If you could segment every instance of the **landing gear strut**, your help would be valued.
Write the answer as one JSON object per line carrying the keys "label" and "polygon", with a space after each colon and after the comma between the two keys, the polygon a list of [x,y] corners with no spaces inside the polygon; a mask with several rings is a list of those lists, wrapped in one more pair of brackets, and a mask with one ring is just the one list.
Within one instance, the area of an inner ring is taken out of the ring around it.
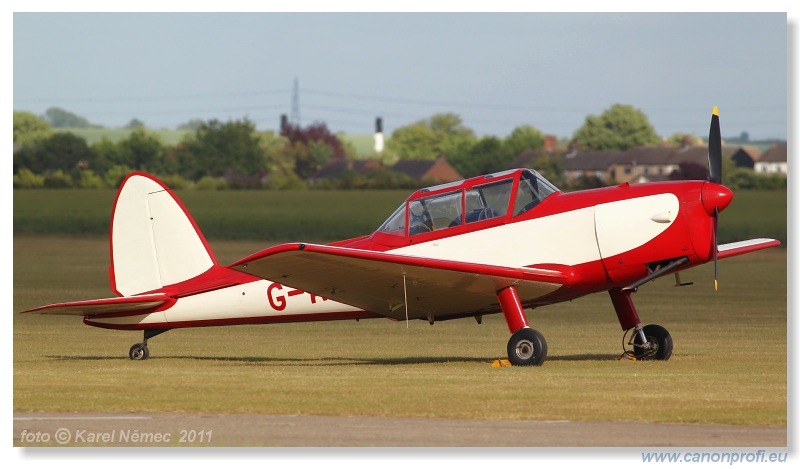
{"label": "landing gear strut", "polygon": [[147,340],[171,329],[149,329],[144,331],[143,342],[134,344],[129,351],[129,358],[132,360],[146,360],[149,356],[149,350],[147,346]]}
{"label": "landing gear strut", "polygon": [[633,291],[616,288],[609,291],[610,296],[623,331],[623,348],[624,354],[637,360],[667,360],[671,357],[673,345],[671,336],[665,328],[659,325],[653,324],[642,326],[637,312],[630,296]]}
{"label": "landing gear strut", "polygon": [[505,318],[512,335],[507,345],[508,358],[512,365],[519,366],[540,366],[544,361],[547,354],[547,344],[542,334],[528,326],[528,321],[515,288],[511,286],[499,291],[498,298]]}

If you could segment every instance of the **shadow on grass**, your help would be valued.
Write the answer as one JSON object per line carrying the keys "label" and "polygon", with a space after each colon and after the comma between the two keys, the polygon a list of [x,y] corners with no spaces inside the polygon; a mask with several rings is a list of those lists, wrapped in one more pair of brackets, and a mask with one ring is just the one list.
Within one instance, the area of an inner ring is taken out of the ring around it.
{"label": "shadow on grass", "polygon": [[[230,357],[179,355],[168,355],[166,356],[152,356],[147,360],[187,360],[213,362],[224,362],[242,365],[258,365],[262,364],[275,365],[307,366],[312,367],[367,365],[389,366],[394,365],[436,364],[461,363],[483,363],[490,364],[497,359],[504,359],[505,357],[492,358],[470,357],[403,357],[381,358],[331,357],[307,358],[275,357]],[[564,362],[599,361],[608,361],[617,360],[618,357],[598,354],[578,354],[578,355],[549,356],[545,361]],[[46,356],[50,359],[69,361],[130,361],[127,357],[91,356]]]}

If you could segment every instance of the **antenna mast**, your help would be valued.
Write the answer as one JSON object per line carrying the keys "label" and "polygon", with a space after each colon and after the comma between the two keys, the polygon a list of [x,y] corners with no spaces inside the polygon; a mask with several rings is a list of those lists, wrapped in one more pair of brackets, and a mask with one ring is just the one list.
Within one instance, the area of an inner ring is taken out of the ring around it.
{"label": "antenna mast", "polygon": [[301,124],[300,119],[299,96],[299,88],[298,79],[295,77],[294,81],[292,98],[291,121],[294,126],[300,127]]}

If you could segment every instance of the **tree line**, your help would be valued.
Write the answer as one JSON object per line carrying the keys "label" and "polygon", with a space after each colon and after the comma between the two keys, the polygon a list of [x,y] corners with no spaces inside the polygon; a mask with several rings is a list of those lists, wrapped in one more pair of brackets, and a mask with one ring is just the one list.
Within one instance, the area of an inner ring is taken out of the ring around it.
{"label": "tree line", "polygon": [[[90,145],[82,137],[59,129],[66,127],[86,127],[91,125],[86,119],[59,108],[50,108],[42,117],[23,111],[14,111],[14,187],[85,188],[116,188],[124,176],[132,171],[144,171],[158,176],[173,188],[221,189],[226,188],[256,188],[283,189],[308,187],[310,178],[330,160],[355,157],[356,151],[320,122],[302,128],[287,122],[279,132],[257,130],[253,122],[246,118],[224,122],[214,119],[207,121],[193,119],[183,127],[190,132],[176,145],[165,144],[138,119],[133,119],[126,128],[132,129],[127,137],[116,142],[105,139]],[[506,169],[523,151],[543,149],[545,134],[530,125],[517,126],[506,138],[491,136],[478,137],[456,114],[444,113],[397,128],[388,139],[385,151],[374,157],[388,164],[399,159],[434,159],[442,155],[464,178]],[[631,106],[616,104],[598,116],[589,116],[570,141],[570,146],[587,150],[620,150],[661,141],[644,113]],[[318,188],[416,188],[421,183],[383,168],[368,176],[347,171],[338,179],[314,184]],[[536,169],[558,186],[569,188],[559,159],[543,153],[535,163]],[[597,185],[597,181],[582,181],[577,184]],[[685,140],[688,136],[676,135],[671,140]]]}

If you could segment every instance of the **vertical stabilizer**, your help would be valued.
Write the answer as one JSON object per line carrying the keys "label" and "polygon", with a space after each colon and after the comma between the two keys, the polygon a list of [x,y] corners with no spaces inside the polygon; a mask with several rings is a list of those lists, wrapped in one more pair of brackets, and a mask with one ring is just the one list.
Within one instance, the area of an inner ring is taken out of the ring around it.
{"label": "vertical stabilizer", "polygon": [[216,261],[206,241],[193,219],[174,193],[159,180],[145,173],[132,173],[123,182],[117,195],[111,221],[111,287],[119,294],[125,296],[146,292],[191,279],[205,272],[215,265]]}

